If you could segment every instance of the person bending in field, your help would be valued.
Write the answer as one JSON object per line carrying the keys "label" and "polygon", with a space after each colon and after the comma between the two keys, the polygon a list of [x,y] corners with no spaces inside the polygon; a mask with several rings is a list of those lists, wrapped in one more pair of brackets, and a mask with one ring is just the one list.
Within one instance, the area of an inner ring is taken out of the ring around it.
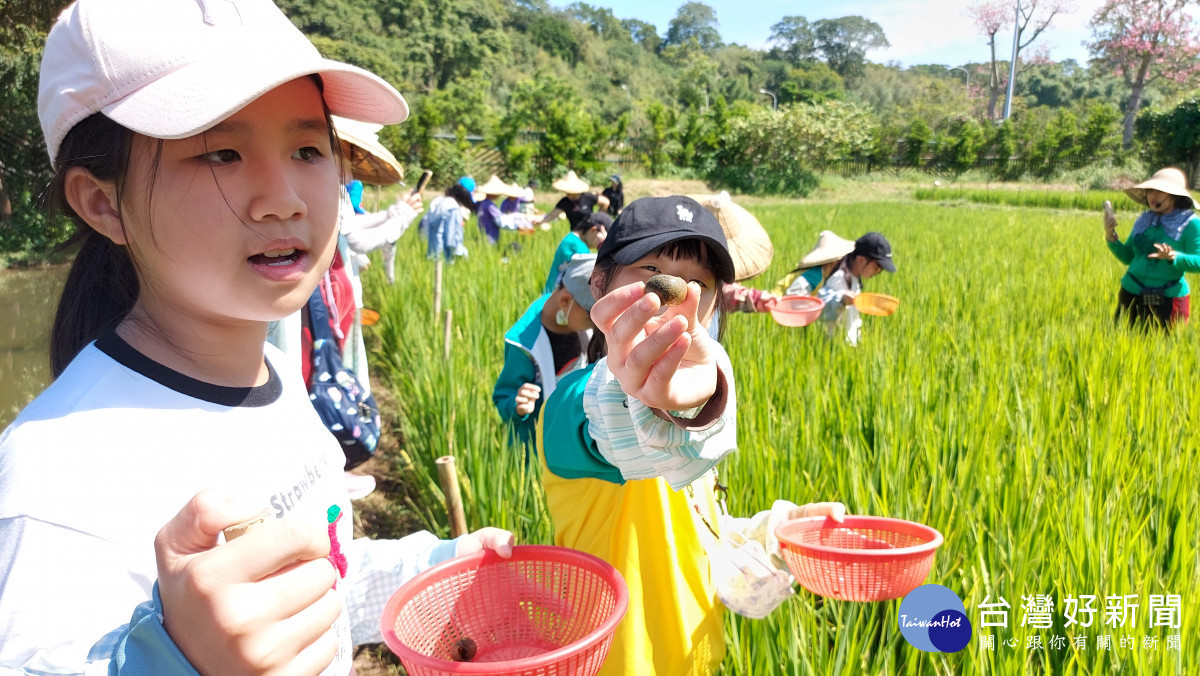
{"label": "person bending in field", "polygon": [[896,268],[889,242],[881,233],[871,232],[857,238],[853,251],[839,262],[817,293],[817,297],[825,302],[821,317],[827,333],[831,338],[844,331],[846,341],[851,345],[857,345],[860,337],[862,321],[859,313],[852,301],[861,291],[861,281],[877,275],[880,271],[895,272]]}
{"label": "person bending in field", "polygon": [[1195,214],[1196,204],[1187,189],[1184,173],[1176,168],[1166,168],[1157,172],[1148,180],[1124,191],[1135,201],[1149,207],[1138,216],[1127,239],[1122,243],[1116,232],[1117,220],[1107,208],[1104,219],[1105,237],[1109,249],[1127,268],[1120,282],[1115,320],[1126,317],[1130,325],[1152,325],[1168,332],[1174,324],[1187,322],[1190,313],[1189,288],[1183,273],[1200,271],[1200,219]]}
{"label": "person bending in field", "polygon": [[563,264],[554,290],[539,297],[504,335],[504,366],[494,386],[492,397],[500,416],[510,427],[510,439],[528,447],[534,442],[537,417],[543,403],[553,392],[558,379],[587,363],[585,350],[591,338],[593,325],[589,317],[589,312],[595,301],[589,285],[596,254],[584,253],[575,255]]}

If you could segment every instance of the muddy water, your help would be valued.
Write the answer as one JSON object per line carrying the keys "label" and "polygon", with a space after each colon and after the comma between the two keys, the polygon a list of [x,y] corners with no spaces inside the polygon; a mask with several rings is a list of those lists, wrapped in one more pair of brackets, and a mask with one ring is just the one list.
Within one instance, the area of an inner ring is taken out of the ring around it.
{"label": "muddy water", "polygon": [[0,429],[12,421],[18,411],[46,386],[50,379],[48,357],[48,336],[54,313],[67,270],[65,265],[23,270],[0,270]]}

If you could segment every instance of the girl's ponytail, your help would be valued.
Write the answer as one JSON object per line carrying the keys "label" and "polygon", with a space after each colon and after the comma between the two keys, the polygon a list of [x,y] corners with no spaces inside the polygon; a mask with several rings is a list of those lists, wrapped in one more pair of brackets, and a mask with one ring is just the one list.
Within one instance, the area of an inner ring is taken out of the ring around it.
{"label": "girl's ponytail", "polygon": [[82,244],[71,266],[56,313],[50,341],[50,359],[53,376],[57,377],[77,354],[89,343],[115,328],[132,308],[138,296],[139,285],[134,268],[124,246],[118,245],[89,227],[87,231],[82,231]]}
{"label": "girl's ponytail", "polygon": [[82,167],[100,180],[114,182],[118,203],[122,198],[133,133],[99,113],[95,113],[74,126],[64,139],[57,156],[55,175],[42,197],[51,220],[67,215],[75,225],[75,233],[61,248],[78,248],[59,301],[50,341],[50,363],[55,378],[87,344],[114,329],[132,308],[138,296],[139,287],[133,262],[124,246],[117,245],[83,221],[68,203],[65,193],[66,174],[71,168]]}

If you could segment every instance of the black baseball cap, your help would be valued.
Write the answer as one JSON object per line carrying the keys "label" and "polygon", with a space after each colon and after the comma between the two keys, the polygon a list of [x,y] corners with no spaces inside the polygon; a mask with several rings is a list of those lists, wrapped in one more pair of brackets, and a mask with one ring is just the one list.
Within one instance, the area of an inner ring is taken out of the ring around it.
{"label": "black baseball cap", "polygon": [[589,229],[592,227],[603,227],[607,230],[611,228],[613,224],[613,219],[608,213],[600,211],[601,212],[594,212],[587,218],[585,229]]}
{"label": "black baseball cap", "polygon": [[855,242],[854,254],[873,260],[879,264],[881,268],[889,272],[896,272],[896,267],[892,257],[891,247],[887,239],[881,234],[877,232],[869,232],[858,238]]}
{"label": "black baseball cap", "polygon": [[597,265],[609,258],[621,265],[630,265],[666,244],[682,239],[698,239],[708,244],[721,264],[722,273],[721,282],[733,283],[734,265],[723,230],[714,216],[703,206],[689,197],[676,195],[665,197],[644,197],[631,202],[618,216],[597,253]]}

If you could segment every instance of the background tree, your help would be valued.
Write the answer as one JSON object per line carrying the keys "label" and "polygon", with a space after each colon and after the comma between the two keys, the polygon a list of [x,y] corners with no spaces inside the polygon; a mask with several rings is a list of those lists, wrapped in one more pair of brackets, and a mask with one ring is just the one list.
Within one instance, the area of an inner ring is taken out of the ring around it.
{"label": "background tree", "polygon": [[714,50],[722,44],[715,11],[709,6],[700,2],[689,2],[679,7],[675,16],[670,22],[662,44],[663,49],[673,45],[682,45],[694,38],[704,51]]}
{"label": "background tree", "polygon": [[1193,181],[1200,166],[1200,97],[1193,96],[1168,109],[1149,109],[1139,116],[1136,122],[1137,136],[1146,143],[1148,153],[1155,166],[1172,165],[1181,167]]}
{"label": "background tree", "polygon": [[654,25],[637,19],[626,19],[622,21],[623,27],[628,30],[632,39],[636,44],[640,45],[648,51],[655,52],[659,51],[662,41]]}
{"label": "background tree", "polygon": [[1130,148],[1133,138],[1134,124],[1146,85],[1160,79],[1182,85],[1193,81],[1200,70],[1197,58],[1200,53],[1200,44],[1190,15],[1185,11],[1189,0],[1108,0],[1094,13],[1091,23],[1094,40],[1088,44],[1099,66],[1113,70],[1124,79],[1130,93],[1126,104],[1122,137],[1123,147]]}
{"label": "background tree", "polygon": [[781,21],[771,26],[771,33],[768,41],[777,48],[783,57],[793,65],[797,65],[814,57],[816,53],[816,37],[811,26],[804,16],[784,16]]}
{"label": "background tree", "polygon": [[988,117],[996,120],[995,107],[1000,91],[1007,86],[1007,79],[999,73],[1000,63],[997,59],[995,37],[997,32],[1016,20],[1017,46],[1016,60],[1019,68],[1021,52],[1029,47],[1052,23],[1055,17],[1071,8],[1071,0],[986,0],[968,7],[967,13],[974,18],[977,29],[988,38],[990,51],[990,71]]}
{"label": "background tree", "polygon": [[860,16],[848,16],[835,19],[825,19],[815,22],[812,26],[816,49],[824,58],[828,66],[840,75],[843,79],[854,80],[863,74],[866,54],[869,50],[889,47],[890,45],[881,27],[876,23]]}
{"label": "background tree", "polygon": [[39,210],[31,207],[36,196],[49,181],[51,170],[37,115],[38,72],[45,37],[53,21],[66,2],[30,0],[1,0],[0,5],[0,109],[5,111],[0,128],[0,251],[45,250],[60,242],[68,232],[66,222],[46,223]]}

